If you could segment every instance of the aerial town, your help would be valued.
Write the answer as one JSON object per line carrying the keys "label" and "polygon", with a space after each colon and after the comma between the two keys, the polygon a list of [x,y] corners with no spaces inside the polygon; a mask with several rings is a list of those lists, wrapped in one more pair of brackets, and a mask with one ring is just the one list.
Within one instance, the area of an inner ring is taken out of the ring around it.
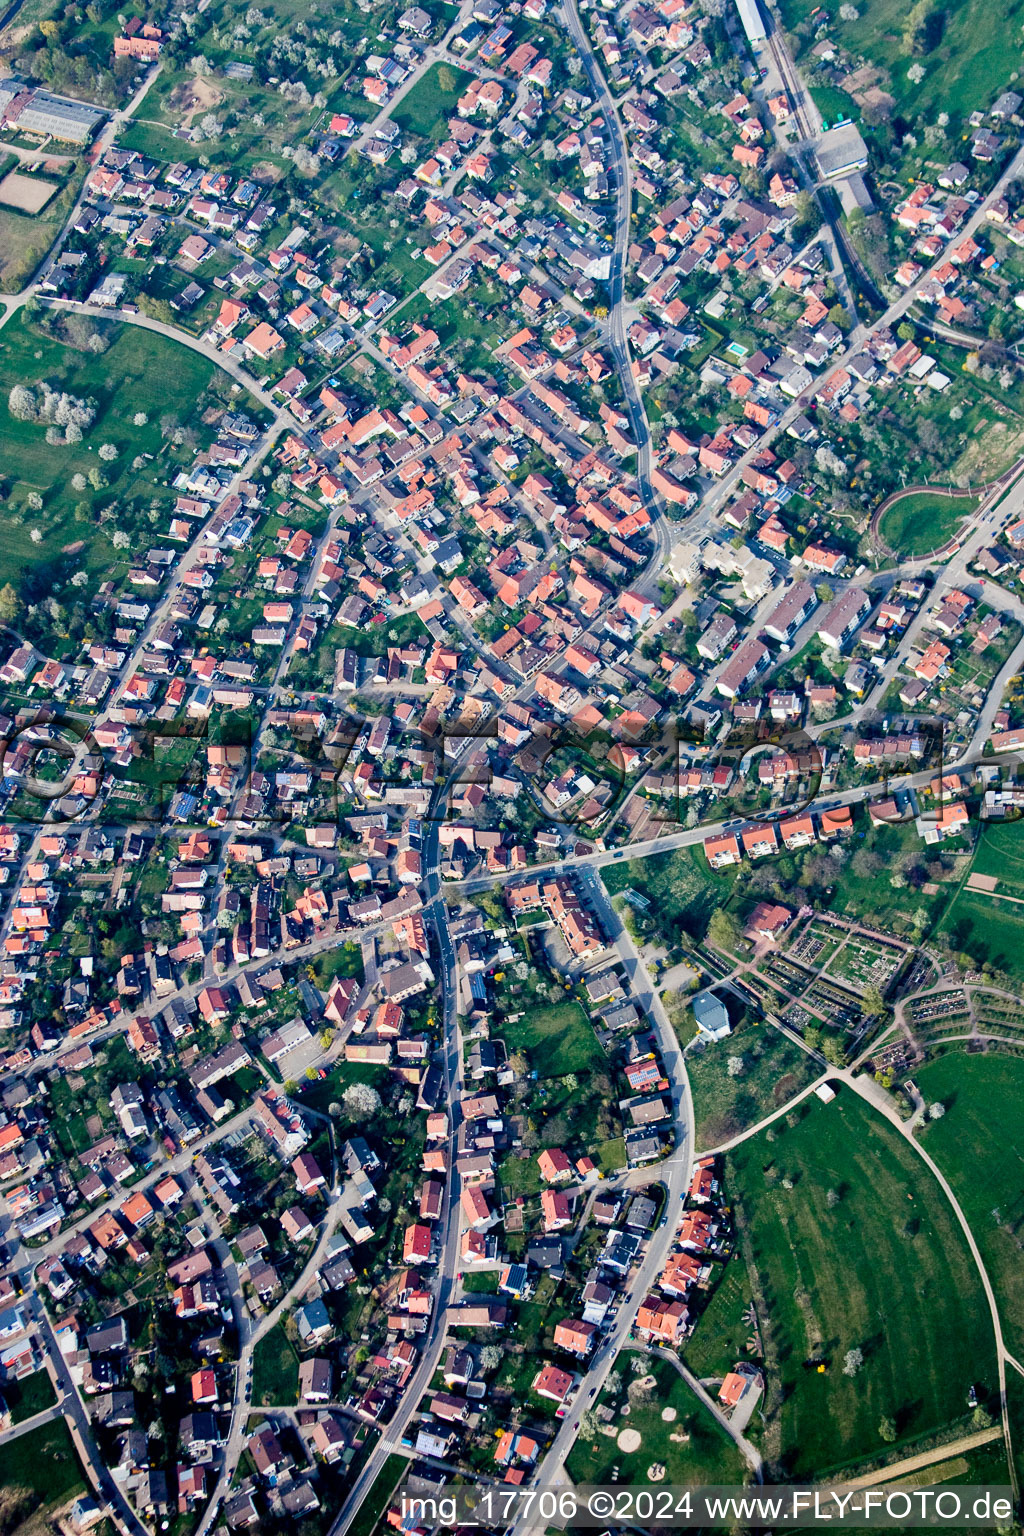
{"label": "aerial town", "polygon": [[1024,92],[1024,0],[827,0],[309,0],[12,1],[0,31],[0,1536],[428,1535],[463,1526],[438,1501],[501,1493],[501,1532],[574,1530],[579,1488],[979,1485],[1005,1493],[1017,1529],[1024,1467]]}

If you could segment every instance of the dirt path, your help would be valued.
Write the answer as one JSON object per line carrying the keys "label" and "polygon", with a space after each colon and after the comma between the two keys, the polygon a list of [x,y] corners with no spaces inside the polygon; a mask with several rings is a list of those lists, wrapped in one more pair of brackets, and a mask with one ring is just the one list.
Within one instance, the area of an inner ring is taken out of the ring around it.
{"label": "dirt path", "polygon": [[997,1425],[968,1435],[958,1440],[908,1458],[872,1473],[841,1482],[844,1488],[855,1489],[872,1487],[891,1482],[920,1469],[949,1459],[956,1455],[969,1451],[1002,1438],[1001,1428]]}

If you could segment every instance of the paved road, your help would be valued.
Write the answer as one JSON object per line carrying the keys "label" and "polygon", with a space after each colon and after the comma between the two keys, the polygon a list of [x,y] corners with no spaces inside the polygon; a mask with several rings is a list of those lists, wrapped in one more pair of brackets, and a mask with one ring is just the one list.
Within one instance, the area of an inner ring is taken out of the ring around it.
{"label": "paved road", "polygon": [[564,0],[560,11],[606,123],[611,157],[610,168],[616,187],[616,209],[609,284],[608,336],[610,348],[622,385],[633,438],[637,448],[637,482],[645,506],[651,516],[652,555],[647,568],[632,585],[646,596],[656,590],[667,559],[672,537],[651,480],[652,450],[649,425],[643,400],[633,372],[627,329],[625,290],[627,260],[631,229],[632,191],[628,145],[617,105],[609,89],[574,0]]}

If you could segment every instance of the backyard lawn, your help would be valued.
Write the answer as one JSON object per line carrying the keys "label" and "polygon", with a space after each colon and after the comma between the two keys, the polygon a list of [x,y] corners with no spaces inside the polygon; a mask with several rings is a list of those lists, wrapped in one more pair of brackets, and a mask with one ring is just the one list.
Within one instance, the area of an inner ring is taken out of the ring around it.
{"label": "backyard lawn", "polygon": [[953,538],[964,519],[978,506],[978,497],[969,495],[954,496],[930,492],[915,492],[907,495],[892,503],[882,515],[879,524],[879,532],[890,548],[901,555],[914,556],[925,554],[937,549]]}
{"label": "backyard lawn", "polygon": [[[775,1476],[788,1479],[813,1478],[876,1455],[886,1448],[878,1429],[884,1417],[894,1420],[898,1445],[940,1430],[965,1414],[971,1384],[985,1403],[997,1382],[991,1325],[979,1279],[959,1227],[941,1191],[912,1148],[847,1089],[827,1106],[811,1099],[795,1129],[783,1121],[728,1154],[725,1193],[733,1201],[742,1256],[746,1260],[765,1341],[769,1383],[767,1436]],[[848,1350],[862,1350],[863,1363],[852,1377],[843,1373]]]}
{"label": "backyard lawn", "polygon": [[[618,1415],[613,1422],[614,1435],[581,1433],[569,1456],[566,1469],[575,1484],[609,1483],[613,1469],[618,1468],[615,1482],[638,1485],[650,1483],[649,1467],[659,1463],[665,1467],[665,1483],[690,1485],[739,1484],[745,1481],[746,1465],[733,1444],[666,1359],[644,1358],[644,1368],[657,1380],[649,1402],[630,1405],[629,1416]],[[597,1404],[619,1407],[625,1403],[628,1384],[635,1379],[631,1352],[624,1351],[618,1358],[613,1375],[621,1380],[618,1393],[603,1392]],[[620,1435],[634,1431],[641,1439],[636,1450],[622,1449],[618,1443]]]}
{"label": "backyard lawn", "polygon": [[1024,1060],[997,1052],[981,1055],[952,1050],[915,1071],[914,1079],[928,1102],[942,1102],[947,1113],[938,1120],[930,1120],[920,1134],[923,1145],[947,1177],[965,1213],[996,1294],[1007,1347],[1019,1358],[1024,1349],[1024,1130]]}

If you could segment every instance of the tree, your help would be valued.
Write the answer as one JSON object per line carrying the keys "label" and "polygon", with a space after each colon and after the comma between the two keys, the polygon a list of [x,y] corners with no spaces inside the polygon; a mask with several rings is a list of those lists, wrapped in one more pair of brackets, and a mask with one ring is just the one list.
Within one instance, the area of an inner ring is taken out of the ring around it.
{"label": "tree", "polygon": [[484,1346],[480,1351],[479,1360],[482,1369],[486,1372],[496,1371],[503,1363],[505,1351],[500,1345],[492,1344]]}
{"label": "tree", "polygon": [[885,1001],[878,987],[874,985],[870,985],[865,988],[862,1000],[862,1012],[867,1017],[878,1018],[884,1016],[887,1011]]}
{"label": "tree", "polygon": [[111,443],[103,443],[97,450],[99,458],[105,462],[112,462],[117,458],[118,454],[117,447]]}
{"label": "tree", "polygon": [[835,1207],[840,1201],[840,1196],[837,1190],[833,1188],[828,1188],[826,1195],[826,1200],[827,1206],[831,1209]]}
{"label": "tree", "polygon": [[738,945],[742,936],[740,926],[736,918],[724,908],[718,908],[712,915],[708,928],[708,938],[716,948],[730,952],[734,951]]}
{"label": "tree", "polygon": [[829,1064],[836,1066],[842,1066],[845,1061],[845,1051],[841,1043],[834,1036],[830,1035],[823,1042],[822,1053]]}
{"label": "tree", "polygon": [[891,1417],[885,1416],[879,1421],[878,1431],[880,1438],[887,1443],[893,1443],[897,1437],[897,1428],[895,1423]]}
{"label": "tree", "polygon": [[916,334],[914,326],[909,321],[904,321],[897,327],[897,335],[900,340],[905,341],[912,341]]}
{"label": "tree", "polygon": [[946,1111],[943,1102],[937,1101],[929,1106],[928,1111],[928,1117],[932,1120],[937,1120],[943,1117]]}
{"label": "tree", "polygon": [[847,1351],[844,1359],[843,1374],[849,1377],[854,1377],[861,1368],[864,1362],[863,1351],[857,1346]]}
{"label": "tree", "polygon": [[22,602],[16,590],[9,581],[0,591],[0,622],[9,625],[16,625],[21,617],[23,606]]}
{"label": "tree", "polygon": [[354,1083],[347,1088],[342,1096],[342,1101],[345,1111],[352,1120],[367,1120],[377,1114],[381,1108],[381,1099],[379,1093],[368,1084]]}
{"label": "tree", "polygon": [[728,1058],[727,1065],[727,1072],[728,1076],[735,1078],[742,1076],[745,1064],[743,1055],[733,1055]]}
{"label": "tree", "polygon": [[8,408],[11,415],[20,420],[34,420],[36,416],[36,402],[34,392],[25,385],[15,384],[10,391],[8,399]]}

